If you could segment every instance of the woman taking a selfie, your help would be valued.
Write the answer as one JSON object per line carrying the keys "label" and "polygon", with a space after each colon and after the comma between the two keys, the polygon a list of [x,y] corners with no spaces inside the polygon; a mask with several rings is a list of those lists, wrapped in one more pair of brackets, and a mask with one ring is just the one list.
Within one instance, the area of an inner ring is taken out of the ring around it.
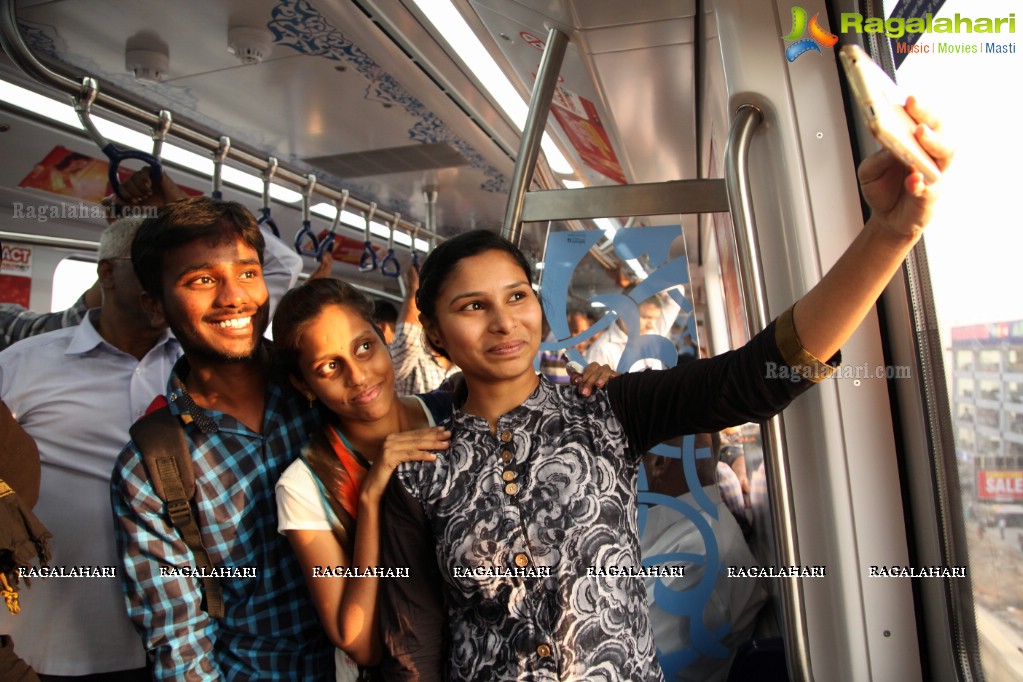
{"label": "woman taking a selfie", "polygon": [[[513,244],[480,230],[441,243],[421,268],[418,301],[425,332],[432,346],[462,368],[467,391],[453,413],[450,447],[440,459],[402,464],[384,497],[382,559],[386,565],[410,566],[410,577],[382,584],[381,623],[388,680],[512,680],[538,677],[563,680],[662,680],[650,627],[643,581],[633,576],[642,569],[637,526],[637,478],[642,456],[652,445],[670,438],[768,419],[833,370],[840,347],[856,329],[929,222],[937,191],[884,151],[865,160],[859,170],[862,191],[873,212],[862,232],[824,279],[741,349],[669,369],[626,374],[609,381],[606,389],[584,399],[537,376],[531,364],[541,340],[541,306],[531,287],[531,267]],[[920,133],[921,142],[943,170],[952,155],[932,131],[938,124],[912,101],[909,113],[931,128]],[[767,372],[768,363],[791,368],[783,379]]]}

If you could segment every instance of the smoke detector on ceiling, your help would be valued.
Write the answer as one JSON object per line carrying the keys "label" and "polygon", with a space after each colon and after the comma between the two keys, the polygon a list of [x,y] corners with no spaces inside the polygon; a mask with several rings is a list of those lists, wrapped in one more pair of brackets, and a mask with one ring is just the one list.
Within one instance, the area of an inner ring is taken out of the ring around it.
{"label": "smoke detector on ceiling", "polygon": [[160,82],[169,69],[169,55],[164,51],[145,49],[126,49],[125,54],[125,68],[132,73],[135,79],[145,81]]}
{"label": "smoke detector on ceiling", "polygon": [[260,28],[242,27],[229,28],[228,35],[228,51],[235,56],[244,64],[248,65],[261,63],[271,53],[273,42],[270,32]]}

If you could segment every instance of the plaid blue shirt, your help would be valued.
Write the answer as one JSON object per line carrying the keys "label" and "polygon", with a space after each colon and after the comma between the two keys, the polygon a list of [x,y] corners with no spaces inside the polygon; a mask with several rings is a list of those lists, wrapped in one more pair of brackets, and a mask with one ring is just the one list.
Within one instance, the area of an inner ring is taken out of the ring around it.
{"label": "plaid blue shirt", "polygon": [[296,558],[285,536],[278,533],[274,485],[312,432],[322,426],[323,417],[283,381],[268,382],[262,435],[255,433],[228,414],[204,410],[193,403],[179,377],[188,375],[188,363],[181,357],[172,374],[167,395],[172,413],[181,417],[194,462],[196,489],[193,505],[204,544],[215,567],[255,570],[255,577],[222,577],[226,617],[215,622],[200,606],[203,595],[200,579],[185,575],[161,575],[161,567],[189,568],[195,565],[192,552],[170,524],[161,501],[155,493],[136,445],[132,441],[121,453],[112,478],[112,499],[118,548],[123,563],[122,580],[130,616],[142,634],[145,647],[155,655],[155,680],[333,680],[333,650],[318,620]]}

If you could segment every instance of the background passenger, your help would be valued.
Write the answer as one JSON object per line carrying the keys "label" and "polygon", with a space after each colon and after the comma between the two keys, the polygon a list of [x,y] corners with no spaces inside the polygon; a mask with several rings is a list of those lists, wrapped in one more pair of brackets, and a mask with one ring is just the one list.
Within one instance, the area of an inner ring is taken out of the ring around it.
{"label": "background passenger", "polygon": [[[21,579],[18,568],[31,566],[37,560],[44,564],[49,558],[48,539],[50,535],[30,510],[39,495],[40,466],[38,449],[34,441],[17,422],[5,404],[0,401],[0,577],[3,582],[0,586],[7,605],[0,605],[0,609],[6,608],[13,613],[20,609]],[[39,682],[38,675],[15,653],[13,640],[4,629],[0,632],[0,659],[0,680],[7,682]],[[15,597],[9,596],[9,591],[15,591]]]}
{"label": "background passenger", "polygon": [[98,281],[69,308],[65,310],[45,313],[40,313],[12,303],[0,303],[0,351],[19,340],[51,331],[80,324],[87,311],[100,305],[102,296],[100,282]]}
{"label": "background passenger", "polygon": [[389,345],[394,341],[398,320],[398,310],[391,302],[383,300],[376,300],[373,304],[373,319],[377,326],[381,329],[385,343]]}
{"label": "background passenger", "polygon": [[419,287],[419,276],[415,268],[409,267],[402,273],[406,292],[398,318],[395,339],[388,345],[394,365],[396,391],[400,395],[422,394],[439,388],[450,375],[458,371],[448,359],[433,352],[426,343],[419,317],[419,309],[416,299],[416,293]]}
{"label": "background passenger", "polygon": [[[0,353],[0,395],[39,447],[42,463],[40,495],[36,510],[40,520],[54,533],[52,565],[113,567],[118,564],[109,507],[110,471],[118,453],[128,439],[128,429],[160,391],[180,351],[177,342],[163,326],[153,326],[138,301],[141,290],[130,263],[130,245],[141,220],[131,217],[114,223],[101,235],[97,268],[103,292],[101,306],[91,311],[80,325],[23,340]],[[23,611],[16,617],[0,614],[0,626],[15,637],[20,655],[40,674],[70,677],[120,672],[126,680],[147,680],[144,649],[126,613],[119,581],[110,578],[38,580],[23,596]]]}

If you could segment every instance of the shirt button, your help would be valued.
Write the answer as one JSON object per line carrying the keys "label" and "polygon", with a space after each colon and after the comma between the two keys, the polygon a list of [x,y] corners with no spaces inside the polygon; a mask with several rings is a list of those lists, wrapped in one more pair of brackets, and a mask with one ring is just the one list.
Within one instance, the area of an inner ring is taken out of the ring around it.
{"label": "shirt button", "polygon": [[501,442],[506,443],[510,442],[512,438],[512,432],[507,430],[500,433],[500,438]]}
{"label": "shirt button", "polygon": [[513,481],[517,475],[515,471],[510,469],[503,471],[502,476],[503,480],[507,482]]}
{"label": "shirt button", "polygon": [[517,566],[521,568],[527,566],[529,562],[527,555],[523,553],[518,553],[514,558],[514,562]]}
{"label": "shirt button", "polygon": [[514,495],[518,492],[518,488],[517,484],[513,483],[508,483],[504,489],[507,495]]}
{"label": "shirt button", "polygon": [[551,655],[552,651],[550,646],[546,644],[540,644],[536,649],[538,656],[543,657],[548,657]]}
{"label": "shirt button", "polygon": [[506,450],[501,453],[501,457],[502,461],[507,462],[512,461],[513,455],[511,451]]}

